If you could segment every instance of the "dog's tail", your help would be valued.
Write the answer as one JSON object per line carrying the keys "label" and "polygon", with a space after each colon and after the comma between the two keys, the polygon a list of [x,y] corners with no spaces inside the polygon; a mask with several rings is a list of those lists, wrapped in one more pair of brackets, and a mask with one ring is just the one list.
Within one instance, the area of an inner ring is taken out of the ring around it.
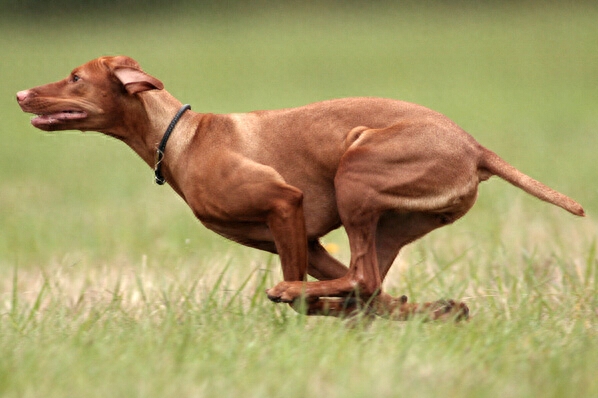
{"label": "dog's tail", "polygon": [[544,201],[551,203],[564,209],[577,216],[585,216],[584,210],[580,204],[565,195],[558,192],[521,172],[506,162],[493,152],[484,147],[479,166],[480,179],[484,180],[493,175],[498,176],[517,187],[534,196]]}

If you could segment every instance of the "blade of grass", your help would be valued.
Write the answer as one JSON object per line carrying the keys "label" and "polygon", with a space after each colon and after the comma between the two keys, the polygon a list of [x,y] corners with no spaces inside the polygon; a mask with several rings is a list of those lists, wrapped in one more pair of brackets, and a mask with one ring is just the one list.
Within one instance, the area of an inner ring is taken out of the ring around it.
{"label": "blade of grass", "polygon": [[594,285],[596,285],[596,268],[598,268],[598,261],[596,258],[596,249],[597,251],[596,239],[594,239],[591,244],[589,249],[588,254],[586,261],[586,268],[584,278],[584,285],[587,290],[590,286],[590,282],[591,283],[593,279]]}
{"label": "blade of grass", "polygon": [[227,273],[231,265],[233,260],[230,256],[218,278],[212,287],[208,296],[205,301],[205,305],[207,306],[211,306],[213,302],[214,298],[216,294],[219,290],[223,282],[224,277]]}
{"label": "blade of grass", "polygon": [[228,302],[225,306],[225,310],[229,310],[231,307],[234,301],[238,298],[254,275],[258,270],[260,266],[256,266],[248,275],[245,279],[237,289],[235,289],[235,292],[229,300]]}
{"label": "blade of grass", "polygon": [[49,288],[49,283],[46,277],[44,275],[44,281],[41,288],[37,295],[34,303],[32,307],[30,308],[29,313],[22,326],[21,327],[21,331],[24,331],[26,328],[32,321],[39,310],[41,305],[42,299],[46,290]]}
{"label": "blade of grass", "polygon": [[271,270],[267,268],[265,269],[260,269],[261,273],[261,276],[254,292],[251,298],[250,303],[250,309],[255,308],[258,302],[265,297],[265,290],[271,275]]}
{"label": "blade of grass", "polygon": [[13,274],[11,302],[11,309],[10,316],[14,323],[18,324],[17,320],[18,310],[18,301],[19,303],[18,294],[18,267],[16,264],[13,270]]}

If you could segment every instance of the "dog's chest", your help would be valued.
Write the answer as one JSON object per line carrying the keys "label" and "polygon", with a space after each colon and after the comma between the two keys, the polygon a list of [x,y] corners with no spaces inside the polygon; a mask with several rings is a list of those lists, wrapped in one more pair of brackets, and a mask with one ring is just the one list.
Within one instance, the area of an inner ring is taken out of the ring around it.
{"label": "dog's chest", "polygon": [[227,222],[207,221],[199,219],[205,227],[230,240],[249,246],[255,246],[261,243],[273,242],[273,237],[269,229],[265,223],[255,222]]}

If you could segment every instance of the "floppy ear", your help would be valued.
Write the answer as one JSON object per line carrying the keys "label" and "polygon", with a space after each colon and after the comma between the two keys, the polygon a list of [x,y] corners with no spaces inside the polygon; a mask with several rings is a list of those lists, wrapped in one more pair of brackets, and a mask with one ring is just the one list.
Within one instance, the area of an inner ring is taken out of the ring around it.
{"label": "floppy ear", "polygon": [[136,94],[140,92],[156,89],[161,90],[164,88],[163,83],[159,80],[138,69],[132,67],[128,67],[120,67],[113,70],[114,75],[120,80],[129,94]]}

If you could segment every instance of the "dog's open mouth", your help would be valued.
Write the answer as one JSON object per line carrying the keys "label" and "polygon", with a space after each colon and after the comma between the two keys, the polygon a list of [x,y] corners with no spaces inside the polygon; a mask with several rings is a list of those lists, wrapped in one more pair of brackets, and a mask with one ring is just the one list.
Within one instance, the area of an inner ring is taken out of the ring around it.
{"label": "dog's open mouth", "polygon": [[83,111],[71,110],[64,110],[56,113],[36,115],[31,121],[32,125],[36,127],[41,127],[56,124],[62,122],[73,120],[78,120],[87,117],[87,113]]}

